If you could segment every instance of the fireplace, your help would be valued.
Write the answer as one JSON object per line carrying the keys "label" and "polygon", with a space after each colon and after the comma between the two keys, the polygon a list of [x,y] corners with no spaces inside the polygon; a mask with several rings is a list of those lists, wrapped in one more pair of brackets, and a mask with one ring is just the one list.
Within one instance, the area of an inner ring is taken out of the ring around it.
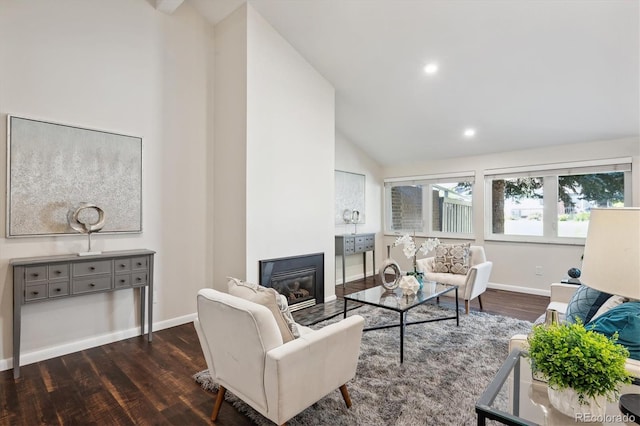
{"label": "fireplace", "polygon": [[291,312],[324,302],[324,253],[306,255],[264,260],[259,261],[260,273],[260,285],[273,288],[287,298]]}

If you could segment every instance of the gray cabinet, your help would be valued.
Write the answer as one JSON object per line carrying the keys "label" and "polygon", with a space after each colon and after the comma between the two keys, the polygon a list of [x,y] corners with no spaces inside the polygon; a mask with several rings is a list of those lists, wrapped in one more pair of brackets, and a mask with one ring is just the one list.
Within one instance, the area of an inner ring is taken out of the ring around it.
{"label": "gray cabinet", "polygon": [[153,262],[155,252],[148,250],[121,251],[105,252],[99,255],[83,257],[76,255],[67,255],[13,259],[9,262],[13,269],[14,298],[13,311],[13,362],[14,378],[18,378],[20,365],[21,315],[22,304],[41,303],[62,298],[126,289],[138,289],[140,293],[140,314],[141,334],[144,334],[145,322],[145,295],[147,286],[149,290],[146,302],[148,306],[148,340],[152,342],[153,276]]}
{"label": "gray cabinet", "polygon": [[367,275],[366,264],[366,251],[372,251],[373,255],[373,270],[372,275],[375,275],[375,233],[366,233],[364,234],[355,234],[335,235],[335,253],[337,256],[341,256],[342,264],[342,282],[345,286],[345,256],[362,253],[363,257],[363,274],[365,279]]}

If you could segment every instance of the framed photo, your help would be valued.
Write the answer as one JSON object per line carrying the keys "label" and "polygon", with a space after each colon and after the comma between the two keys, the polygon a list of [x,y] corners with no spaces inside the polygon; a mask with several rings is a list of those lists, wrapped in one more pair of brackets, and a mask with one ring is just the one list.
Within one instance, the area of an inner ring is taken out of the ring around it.
{"label": "framed photo", "polygon": [[64,235],[79,235],[68,225],[68,213],[82,202],[93,203],[105,212],[105,225],[100,233],[142,233],[142,138],[104,131],[8,115],[7,132],[7,196],[6,237],[17,237]]}

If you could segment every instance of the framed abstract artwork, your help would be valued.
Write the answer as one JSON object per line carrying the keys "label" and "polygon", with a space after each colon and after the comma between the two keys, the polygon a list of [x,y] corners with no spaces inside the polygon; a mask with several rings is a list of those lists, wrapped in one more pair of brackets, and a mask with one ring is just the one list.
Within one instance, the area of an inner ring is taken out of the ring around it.
{"label": "framed abstract artwork", "polygon": [[347,221],[347,215],[350,222],[351,220],[361,224],[365,222],[366,217],[365,212],[365,175],[345,171],[335,170],[335,207],[334,218],[335,224],[339,224],[352,223]]}
{"label": "framed abstract artwork", "polygon": [[78,234],[69,226],[68,213],[82,202],[94,204],[104,211],[105,223],[101,233],[142,233],[142,138],[112,132],[8,115],[7,132],[7,196],[6,237],[21,237]]}

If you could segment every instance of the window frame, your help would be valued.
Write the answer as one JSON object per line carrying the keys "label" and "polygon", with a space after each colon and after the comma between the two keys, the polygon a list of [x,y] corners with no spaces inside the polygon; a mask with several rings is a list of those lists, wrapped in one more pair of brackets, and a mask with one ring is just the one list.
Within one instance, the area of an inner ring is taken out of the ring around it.
{"label": "window frame", "polygon": [[[384,179],[384,183],[383,187],[384,191],[384,207],[383,211],[384,221],[384,231],[385,235],[402,235],[408,233],[414,233],[419,237],[427,237],[450,238],[467,240],[474,240],[476,233],[474,222],[475,217],[474,206],[476,202],[475,192],[477,180],[475,171],[449,173],[389,178]],[[433,229],[433,223],[431,215],[425,218],[426,212],[432,212],[433,204],[432,196],[424,196],[425,193],[431,194],[433,185],[440,183],[452,183],[454,182],[467,182],[471,183],[472,212],[471,217],[471,224],[472,230],[470,233],[454,232],[446,232],[438,231]],[[391,230],[392,224],[391,210],[392,206],[391,193],[390,188],[394,186],[412,186],[419,185],[422,187],[422,230]]]}
{"label": "window frame", "polygon": [[[488,241],[496,241],[561,244],[572,245],[584,245],[587,237],[568,237],[558,236],[558,205],[559,191],[558,176],[618,172],[624,172],[624,206],[632,206],[632,157],[597,160],[559,163],[498,169],[484,170],[484,189],[485,193],[484,206],[484,239]],[[539,177],[543,179],[543,236],[528,235],[493,234],[492,202],[492,181],[496,179],[509,179],[519,177]]]}

